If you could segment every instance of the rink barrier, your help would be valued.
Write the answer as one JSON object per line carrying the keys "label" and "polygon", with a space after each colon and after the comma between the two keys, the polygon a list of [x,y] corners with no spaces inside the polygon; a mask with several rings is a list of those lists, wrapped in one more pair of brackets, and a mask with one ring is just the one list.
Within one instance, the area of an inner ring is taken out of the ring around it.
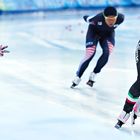
{"label": "rink barrier", "polygon": [[0,14],[9,14],[26,13],[37,12],[44,11],[42,12],[53,11],[67,10],[78,9],[76,10],[92,9],[103,8],[109,5],[111,5],[117,7],[135,7],[140,6],[140,1],[136,0],[111,0],[113,1],[107,0],[98,1],[96,0],[38,0],[40,1],[34,0],[24,0],[20,1],[10,0],[4,0],[0,1]]}

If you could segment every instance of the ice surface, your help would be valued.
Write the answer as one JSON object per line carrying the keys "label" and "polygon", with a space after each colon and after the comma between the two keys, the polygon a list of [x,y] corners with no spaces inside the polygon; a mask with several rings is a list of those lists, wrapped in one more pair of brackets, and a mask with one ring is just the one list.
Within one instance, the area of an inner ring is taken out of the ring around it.
{"label": "ice surface", "polygon": [[83,140],[92,140],[96,139],[100,140],[104,139],[111,140],[137,140],[140,136],[140,122],[139,117],[136,121],[136,125],[132,128],[129,120],[120,131],[116,130],[114,127],[117,118],[122,109],[127,93],[131,84],[135,81],[137,76],[134,55],[136,46],[140,36],[140,28],[139,24],[140,20],[139,16],[135,9],[119,9],[126,14],[125,21],[116,31],[116,46],[110,58],[109,62],[98,76],[94,87],[90,88],[86,84],[90,73],[94,67],[97,60],[101,53],[100,45],[97,49],[97,54],[84,74],[80,85],[74,89],[70,89],[71,83],[74,77],[80,61],[84,54],[85,44],[85,36],[87,28],[87,24],[82,19],[82,15],[93,13],[90,11],[82,11],[81,13],[76,11],[70,12],[63,12],[57,15],[57,13],[49,15],[45,14],[44,18],[27,17],[17,16],[19,18],[2,19],[0,23],[0,36],[1,44],[9,45],[10,54],[6,54],[4,57],[0,58],[0,131],[0,139],[3,140]]}

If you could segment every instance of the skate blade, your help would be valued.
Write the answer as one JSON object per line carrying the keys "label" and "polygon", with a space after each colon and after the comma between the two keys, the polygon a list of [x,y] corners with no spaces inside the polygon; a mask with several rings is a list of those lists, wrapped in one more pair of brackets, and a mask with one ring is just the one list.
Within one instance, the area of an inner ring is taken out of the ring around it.
{"label": "skate blade", "polygon": [[70,88],[74,89],[75,86],[70,86]]}
{"label": "skate blade", "polygon": [[120,129],[121,127],[121,126],[117,124],[114,126],[116,129]]}
{"label": "skate blade", "polygon": [[70,88],[74,89],[77,85],[74,83],[73,83]]}

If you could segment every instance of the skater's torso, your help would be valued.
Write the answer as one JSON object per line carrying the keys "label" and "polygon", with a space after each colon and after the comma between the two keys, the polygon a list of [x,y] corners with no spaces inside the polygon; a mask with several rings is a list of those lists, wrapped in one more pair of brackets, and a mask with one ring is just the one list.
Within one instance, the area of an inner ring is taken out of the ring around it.
{"label": "skater's torso", "polygon": [[135,56],[136,62],[138,75],[137,80],[139,83],[138,87],[139,86],[140,88],[140,39],[139,41],[136,49]]}
{"label": "skater's torso", "polygon": [[93,34],[93,31],[95,35],[96,34],[101,37],[107,36],[113,33],[115,28],[117,28],[119,24],[120,25],[124,20],[124,15],[119,13],[115,24],[111,27],[110,27],[106,24],[105,19],[103,15],[103,13],[100,13],[93,17],[88,17],[88,16],[85,18],[84,18],[87,23],[88,21],[89,25],[88,30],[89,34],[91,31]]}

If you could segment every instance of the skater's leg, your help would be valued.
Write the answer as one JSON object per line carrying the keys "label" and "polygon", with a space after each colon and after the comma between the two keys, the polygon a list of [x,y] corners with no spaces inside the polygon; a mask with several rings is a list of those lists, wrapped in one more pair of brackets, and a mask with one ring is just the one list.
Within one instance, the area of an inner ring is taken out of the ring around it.
{"label": "skater's leg", "polygon": [[111,39],[109,40],[113,41],[111,42],[107,39],[102,39],[104,40],[100,40],[100,44],[103,51],[102,55],[101,56],[98,60],[96,65],[93,71],[90,75],[89,78],[89,82],[88,80],[87,84],[92,87],[94,82],[95,82],[96,78],[95,80],[97,74],[98,74],[105,65],[106,64],[107,64],[109,56],[114,46],[114,39],[111,40]]}
{"label": "skater's leg", "polygon": [[88,66],[90,62],[94,56],[96,51],[96,46],[93,46],[86,48],[86,55],[85,53],[84,60],[83,58],[79,66],[78,70],[76,74],[77,74],[77,76],[81,78],[81,77]]}
{"label": "skater's leg", "polygon": [[[135,115],[136,109],[137,108],[134,108],[139,104],[136,103],[138,100],[140,96],[140,41],[139,41],[137,46],[135,55],[136,59],[137,72],[138,74],[136,82],[132,85],[128,93],[128,95],[125,102],[123,109],[123,111],[127,113],[127,114],[131,114],[129,113],[132,112],[133,122],[133,124],[136,117],[136,113]],[[124,121],[119,117],[118,119],[118,123],[120,121],[124,123],[128,120]],[[131,111],[133,110],[134,112]],[[134,106],[135,104],[136,106]]]}
{"label": "skater's leg", "polygon": [[106,40],[101,40],[100,43],[102,50],[103,51],[102,54],[98,60],[96,65],[93,71],[95,74],[99,73],[103,67],[107,64],[109,57],[110,53],[111,55],[112,50],[114,47],[114,42],[112,41],[111,43],[109,40],[105,39]]}
{"label": "skater's leg", "polygon": [[[120,128],[124,123],[127,123],[125,122],[129,119],[130,113],[131,111],[132,113],[132,111],[134,107],[134,106],[138,100],[140,95],[140,83],[138,79],[131,87],[129,91],[124,105],[123,110],[119,116],[118,118],[118,122],[115,126],[116,128]],[[136,114],[135,113],[132,114],[133,116],[132,115],[133,119],[133,124],[136,118]]]}
{"label": "skater's leg", "polygon": [[94,56],[96,51],[96,46],[93,46],[86,48],[86,53],[84,58],[81,62],[79,66],[77,73],[76,71],[76,76],[74,80],[73,79],[73,83],[71,87],[72,88],[78,85],[81,80],[81,77],[88,66],[90,62]]}
{"label": "skater's leg", "polygon": [[[139,105],[138,101],[140,96],[140,41],[139,41],[137,46],[135,56],[136,60],[137,72],[138,74],[136,82],[132,85],[128,93],[128,95],[125,102],[123,109],[123,112],[125,112],[125,114],[124,116],[122,112],[119,117],[118,118],[118,122],[115,126],[116,128],[120,128],[122,125],[123,124],[127,121],[129,117],[127,118],[125,118],[126,114],[130,114],[131,111],[132,113],[133,120],[132,124],[136,123],[135,122],[136,116],[135,112],[136,114],[137,105]],[[123,117],[122,118],[120,117],[121,115],[122,114]]]}
{"label": "skater's leg", "polygon": [[89,29],[86,37],[86,52],[84,58],[84,60],[83,58],[76,73],[76,78],[73,80],[71,88],[72,88],[78,85],[80,81],[83,74],[87,68],[90,62],[94,56],[96,52],[96,48],[98,41],[98,36],[95,35],[97,34],[95,34],[90,30]]}

